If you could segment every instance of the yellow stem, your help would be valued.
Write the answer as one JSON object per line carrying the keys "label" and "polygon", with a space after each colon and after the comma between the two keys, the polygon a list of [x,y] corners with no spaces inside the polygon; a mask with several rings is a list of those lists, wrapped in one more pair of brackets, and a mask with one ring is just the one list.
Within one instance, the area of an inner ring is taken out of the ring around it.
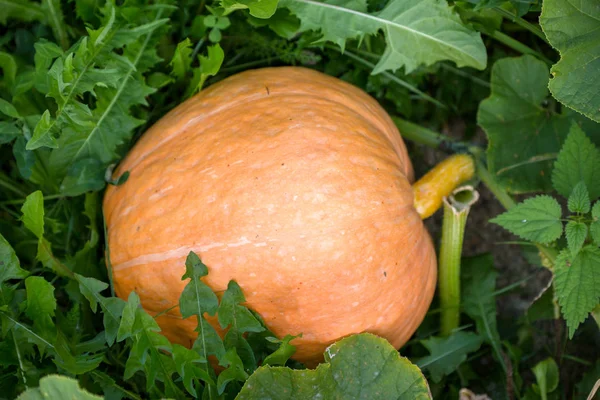
{"label": "yellow stem", "polygon": [[451,194],[453,190],[461,184],[469,180],[474,176],[475,170],[475,163],[470,155],[460,154],[449,157],[437,165],[413,185],[414,199],[414,206],[422,219],[427,218],[437,211],[441,206],[444,198]]}

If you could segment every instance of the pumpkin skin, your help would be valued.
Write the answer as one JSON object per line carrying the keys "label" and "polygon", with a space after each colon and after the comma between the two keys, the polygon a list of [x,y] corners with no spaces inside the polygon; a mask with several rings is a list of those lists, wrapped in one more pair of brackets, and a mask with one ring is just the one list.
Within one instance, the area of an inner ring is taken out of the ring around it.
{"label": "pumpkin skin", "polygon": [[[298,67],[279,67],[246,71],[219,82],[173,109],[142,136],[114,173],[131,172],[125,184],[108,188],[103,202],[114,288],[118,296],[125,299],[135,290],[143,306],[152,316],[176,305],[184,286],[185,259],[190,250],[197,253],[210,271],[204,281],[219,294],[233,278],[246,295],[247,306],[260,314],[271,331],[278,336],[303,334],[292,342],[298,349],[293,358],[312,366],[321,361],[326,346],[352,333],[370,332],[385,338],[397,348],[404,344],[422,321],[432,299],[436,282],[436,258],[431,239],[413,205],[412,168],[405,146],[393,122],[376,101],[360,89],[322,73]],[[157,318],[163,334],[176,343],[191,346],[197,335],[195,318],[182,319],[177,307]]]}

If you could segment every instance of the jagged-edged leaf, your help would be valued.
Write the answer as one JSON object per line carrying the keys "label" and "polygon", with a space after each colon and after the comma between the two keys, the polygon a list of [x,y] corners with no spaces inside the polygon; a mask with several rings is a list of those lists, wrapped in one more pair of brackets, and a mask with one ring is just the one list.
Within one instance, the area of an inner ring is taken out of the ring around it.
{"label": "jagged-edged leaf", "polygon": [[310,30],[321,31],[323,41],[332,41],[344,49],[346,39],[363,39],[365,35],[374,34],[380,30],[384,31],[387,46],[384,53],[373,72],[377,73],[389,70],[393,71],[403,67],[408,74],[422,64],[429,65],[442,60],[453,60],[459,67],[466,66],[482,69],[487,65],[487,56],[480,34],[464,26],[445,1],[439,0],[427,0],[416,2],[409,0],[398,0],[389,2],[383,10],[376,14],[367,13],[367,0],[280,0],[280,6],[289,8],[301,21],[301,31]]}
{"label": "jagged-edged leaf", "polygon": [[567,323],[570,338],[572,338],[578,326],[587,318],[589,314],[600,302],[600,248],[586,244],[574,257],[568,249],[562,251],[556,259],[554,272],[555,274],[554,285],[561,311]]}

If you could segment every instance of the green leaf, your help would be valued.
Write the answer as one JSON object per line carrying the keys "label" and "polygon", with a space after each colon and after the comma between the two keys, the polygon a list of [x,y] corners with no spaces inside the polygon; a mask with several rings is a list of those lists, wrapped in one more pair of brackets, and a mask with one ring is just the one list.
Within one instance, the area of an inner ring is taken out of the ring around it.
{"label": "green leaf", "polygon": [[221,0],[221,5],[225,10],[225,15],[226,15],[236,10],[243,9],[249,9],[249,13],[254,17],[265,19],[271,18],[277,9],[278,0]]}
{"label": "green leaf", "polygon": [[313,30],[322,32],[321,41],[332,41],[344,49],[347,39],[363,40],[365,35],[374,35],[381,29],[386,35],[386,48],[373,73],[378,73],[388,70],[394,71],[403,67],[408,74],[421,65],[429,65],[442,60],[453,60],[459,67],[468,66],[484,70],[487,63],[487,56],[480,34],[465,27],[444,0],[427,0],[416,2],[409,0],[398,0],[389,2],[383,10],[376,14],[368,14],[366,0],[328,0],[324,1],[306,0],[280,0],[279,6],[289,8],[301,21],[301,31]]}
{"label": "green leaf", "polygon": [[67,34],[65,28],[64,16],[62,11],[61,4],[61,0],[42,0],[42,9],[44,13],[47,17],[47,22],[51,27],[54,35],[56,39],[60,44],[63,49],[67,49],[69,45]]}
{"label": "green leaf", "polygon": [[572,338],[578,326],[587,318],[589,314],[600,301],[600,248],[588,245],[583,247],[574,258],[568,250],[563,250],[556,259],[554,285],[559,304],[569,330],[569,337]]}
{"label": "green leaf", "polygon": [[593,221],[590,225],[590,233],[593,240],[595,244],[600,246],[600,202],[596,202],[592,208],[592,215]]}
{"label": "green leaf", "polygon": [[191,85],[192,93],[202,89],[204,83],[208,77],[216,75],[220,69],[224,59],[224,53],[219,44],[217,44],[208,47],[208,56],[206,57],[200,55],[198,58],[200,63],[200,67],[193,70],[193,77]]}
{"label": "green leaf", "polygon": [[177,344],[173,344],[173,360],[177,368],[177,373],[181,376],[185,389],[193,396],[198,398],[194,383],[196,380],[200,380],[214,386],[215,383],[211,376],[204,370],[205,366],[200,367],[201,364],[206,364],[206,359],[200,356],[197,352]]}
{"label": "green leaf", "polygon": [[218,308],[218,321],[222,328],[226,328],[230,326],[240,332],[260,332],[265,329],[258,320],[246,307],[240,304],[246,301],[241,289],[237,283],[233,280],[229,282],[227,289],[224,293]]}
{"label": "green leaf", "polygon": [[77,161],[68,167],[66,175],[61,183],[60,188],[61,193],[67,196],[78,196],[87,192],[98,191],[104,188],[105,184],[105,174],[106,168],[99,160],[92,158],[85,158]]}
{"label": "green leaf", "polygon": [[399,354],[386,340],[371,334],[365,333],[345,338],[328,347],[325,353],[325,362],[313,370],[294,370],[284,367],[265,366],[258,369],[246,382],[236,400],[246,400],[275,398],[279,400],[296,399],[367,399],[371,400],[384,399],[408,399],[415,400],[432,399],[427,383],[420,370]]}
{"label": "green leaf", "polygon": [[44,234],[44,213],[43,196],[42,192],[38,190],[29,195],[26,199],[21,209],[23,215],[21,219],[27,229],[29,229],[37,238],[41,240]]}
{"label": "green leaf", "polygon": [[272,353],[267,356],[263,361],[263,365],[269,365],[273,366],[278,365],[285,365],[289,359],[295,352],[297,348],[290,343],[293,339],[303,336],[300,334],[295,336],[287,334],[283,339],[279,340],[275,340],[280,343],[279,347]]}
{"label": "green leaf", "polygon": [[212,289],[202,282],[200,278],[208,274],[208,269],[194,252],[190,252],[187,257],[186,262],[186,271],[181,280],[190,279],[190,281],[185,287],[180,297],[180,310],[184,319],[194,315],[202,316],[205,312],[212,316],[216,313],[218,306],[218,299]]}
{"label": "green leaf", "polygon": [[27,0],[2,0],[0,10],[0,24],[5,25],[8,19],[17,19],[26,22],[37,20],[37,21],[46,22],[46,15],[39,2],[35,2]]}
{"label": "green leaf", "polygon": [[173,57],[169,65],[171,66],[172,70],[172,74],[179,79],[183,79],[190,67],[192,60],[191,55],[193,51],[191,42],[189,38],[184,39],[184,40],[177,44]]}
{"label": "green leaf", "polygon": [[576,124],[572,125],[568,135],[557,157],[552,175],[552,182],[554,187],[560,194],[566,198],[570,196],[575,188],[580,182],[584,182],[591,201],[596,200],[600,195],[600,171],[593,166],[600,164],[600,152],[580,128]]}
{"label": "green leaf", "polygon": [[490,220],[524,239],[540,243],[548,243],[558,239],[562,234],[563,228],[561,220],[561,216],[562,212],[559,204],[553,197],[543,195],[527,199],[504,213]]}
{"label": "green leaf", "polygon": [[552,77],[549,87],[554,97],[566,105],[600,123],[600,56],[600,32],[597,28],[600,24],[600,11],[597,6],[596,0],[583,0],[578,2],[563,0],[544,0],[540,20],[540,24],[551,45],[560,52],[561,60],[551,68]]}
{"label": "green leaf", "polygon": [[20,267],[20,263],[15,252],[6,239],[0,233],[0,284],[12,279],[22,279],[28,276],[28,272]]}
{"label": "green leaf", "polygon": [[582,222],[573,221],[569,221],[566,226],[565,231],[566,236],[569,250],[570,250],[573,257],[576,256],[579,251],[582,247],[587,237],[588,231],[587,225]]}
{"label": "green leaf", "polygon": [[70,377],[55,375],[48,375],[40,379],[38,388],[29,388],[18,397],[18,400],[46,400],[61,399],[94,400],[101,400],[104,398],[92,394],[80,388],[77,380]]}
{"label": "green leaf", "polygon": [[[28,317],[33,321],[33,328],[35,332],[48,341],[52,343],[56,337],[56,328],[53,319],[57,304],[54,295],[54,287],[42,277],[30,276],[25,280],[25,284],[27,295],[27,300],[25,312]],[[41,353],[44,353],[45,347],[38,344]]]}
{"label": "green leaf", "polygon": [[430,355],[419,359],[416,364],[419,368],[428,370],[431,375],[433,381],[437,383],[441,381],[443,377],[456,371],[461,364],[466,360],[468,354],[478,350],[482,343],[482,338],[477,334],[470,332],[457,331],[446,337],[438,337],[432,336],[420,342],[429,350]]}
{"label": "green leaf", "polygon": [[248,378],[248,374],[244,370],[244,364],[237,353],[235,348],[230,348],[224,355],[220,361],[220,365],[228,367],[219,374],[217,381],[218,394],[222,394],[224,391],[228,383],[232,381],[245,382]]}
{"label": "green leaf", "polygon": [[569,211],[576,213],[584,214],[589,212],[591,207],[589,195],[588,191],[584,182],[582,181],[574,187],[572,192],[568,198],[568,207]]}
{"label": "green leaf", "polygon": [[20,118],[20,116],[18,112],[14,106],[10,103],[5,100],[0,98],[0,113],[1,113],[13,118]]}
{"label": "green leaf", "polygon": [[14,122],[10,122],[0,121],[0,145],[3,144],[12,142],[15,139],[21,134],[21,132]]}
{"label": "green leaf", "polygon": [[496,281],[497,273],[494,268],[493,263],[493,258],[488,254],[463,259],[461,263],[461,286],[462,290],[461,299],[461,307],[466,314],[475,321],[476,325],[477,331],[487,342],[491,344],[497,359],[501,364],[506,373],[506,367],[503,360],[500,337],[497,327],[497,314],[494,293],[496,289]]}
{"label": "green leaf", "polygon": [[[547,89],[548,75],[548,68],[543,62],[529,55],[516,58],[505,58],[496,62],[492,68],[491,77],[491,95],[480,104],[476,120],[486,133],[489,141],[487,152],[488,167],[498,182],[510,192],[519,193],[552,190],[550,178],[554,160],[573,122],[586,126],[589,135],[600,133],[598,126],[587,119],[565,110],[560,115],[545,107],[545,102],[549,94]],[[596,191],[589,182],[585,181],[592,197]],[[572,186],[565,195],[566,198],[571,192]],[[583,179],[578,179],[573,185]]]}
{"label": "green leaf", "polygon": [[532,370],[536,378],[538,388],[543,399],[547,399],[547,395],[557,389],[559,381],[559,370],[555,360],[549,357],[541,361],[534,366]]}

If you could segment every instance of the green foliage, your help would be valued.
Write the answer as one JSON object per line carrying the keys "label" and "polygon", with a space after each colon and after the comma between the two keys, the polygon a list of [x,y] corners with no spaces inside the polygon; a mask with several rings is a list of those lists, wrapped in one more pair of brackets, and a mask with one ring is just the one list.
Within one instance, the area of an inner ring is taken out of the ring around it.
{"label": "green foliage", "polygon": [[551,69],[552,77],[549,87],[554,97],[563,103],[593,120],[600,123],[600,99],[597,95],[600,91],[600,33],[597,28],[600,21],[600,11],[597,6],[597,2],[593,0],[585,0],[578,2],[572,2],[564,0],[545,0],[540,19],[540,23],[550,43],[560,52],[561,58]]}
{"label": "green foliage", "polygon": [[559,204],[553,197],[543,195],[528,199],[506,212],[494,218],[490,221],[500,225],[521,237],[528,240],[540,243],[548,243],[556,240],[563,234],[563,226],[561,220],[561,216],[562,212]]}
{"label": "green foliage", "polygon": [[592,310],[600,303],[600,263],[600,250],[597,246],[586,245],[575,256],[570,252],[563,250],[556,259],[554,284],[561,310],[567,322],[569,330],[569,337],[573,337],[576,329],[587,317]]}
{"label": "green foliage", "polygon": [[[491,96],[481,102],[477,116],[478,123],[486,132],[489,141],[487,153],[490,172],[495,175],[498,182],[511,192],[518,193],[537,191],[548,191],[552,188],[550,179],[555,155],[561,147],[572,126],[573,122],[584,124],[590,128],[588,133],[596,137],[600,131],[597,126],[570,112],[558,113],[547,105],[548,91],[548,68],[544,63],[529,55],[516,58],[507,58],[497,61],[491,71]],[[594,196],[598,195],[597,188],[590,189]],[[571,187],[564,196],[570,195]]]}
{"label": "green foliage", "polygon": [[430,355],[420,359],[416,363],[419,368],[429,371],[434,382],[440,382],[444,376],[448,375],[457,370],[460,365],[466,360],[468,354],[478,350],[482,343],[482,338],[476,334],[469,332],[455,331],[450,336],[443,338],[433,336],[421,342],[427,349],[430,353]]}
{"label": "green foliage", "polygon": [[56,375],[48,375],[41,379],[38,388],[30,388],[18,397],[18,400],[49,400],[61,398],[67,398],[81,400],[97,400],[102,399],[102,397],[94,395],[80,388],[76,379],[64,376]]}
{"label": "green foliage", "polygon": [[370,334],[360,334],[343,339],[328,347],[325,353],[326,363],[320,365],[314,370],[294,370],[284,367],[275,367],[267,366],[259,368],[248,380],[237,398],[238,400],[274,398],[281,399],[336,398],[374,399],[431,399],[427,383],[419,370],[406,359],[399,356],[398,352],[385,340]]}
{"label": "green foliage", "polygon": [[[597,12],[588,0],[577,3],[558,0],[536,1],[490,1],[286,0],[151,0],[0,0],[0,239],[0,388],[5,398],[53,398],[69,396],[115,399],[195,398],[214,399],[285,397],[284,393],[321,393],[342,398],[430,398],[422,374],[384,341],[369,335],[350,336],[328,348],[327,361],[311,371],[294,361],[296,331],[277,339],[256,313],[246,308],[243,290],[233,281],[216,296],[203,282],[208,269],[194,253],[188,260],[186,290],[180,301],[164,311],[174,318],[181,314],[197,323],[198,339],[190,348],[169,342],[160,332],[154,315],[148,315],[135,292],[126,301],[115,296],[102,227],[101,198],[106,184],[121,185],[129,175],[111,176],[113,167],[149,126],[188,97],[231,74],[251,68],[292,64],[320,70],[367,90],[398,122],[404,138],[451,151],[470,152],[476,159],[481,179],[508,209],[513,200],[506,194],[556,190],[566,200],[557,202],[546,193],[517,205],[493,220],[534,244],[527,247],[530,260],[553,269],[554,282],[528,310],[527,318],[506,318],[505,292],[522,303],[531,301],[530,281],[517,281],[485,254],[462,262],[461,330],[447,337],[438,337],[435,304],[416,335],[400,352],[420,365],[431,381],[432,396],[442,399],[458,398],[461,387],[494,398],[587,397],[598,377],[595,319],[599,311],[600,181],[595,168],[600,165],[598,111]],[[419,146],[408,144],[418,177],[425,173]],[[543,325],[561,312],[569,329],[560,329],[560,321]],[[222,338],[214,331],[217,326],[227,330]],[[496,281],[513,283],[497,290]],[[476,133],[481,126],[489,142]],[[438,136],[432,129],[451,133]]]}
{"label": "green foliage", "polygon": [[600,152],[585,134],[578,125],[572,125],[568,135],[557,157],[552,174],[552,184],[559,194],[566,198],[570,196],[577,185],[583,182],[588,193],[591,201],[593,201],[600,197],[600,171],[593,166],[600,164]]}
{"label": "green foliage", "polygon": [[374,34],[379,30],[384,30],[386,39],[386,49],[372,73],[389,70],[393,71],[403,67],[408,74],[422,64],[429,65],[441,60],[452,60],[459,66],[470,66],[481,69],[485,68],[487,61],[485,50],[479,34],[464,27],[445,2],[434,0],[412,2],[407,0],[390,2],[383,10],[375,15],[368,12],[366,1],[341,1],[328,0],[321,2],[302,0],[280,0],[280,6],[290,9],[301,21],[300,31],[314,30],[322,33],[321,41],[332,41],[344,50],[347,39],[364,39],[366,35]]}

